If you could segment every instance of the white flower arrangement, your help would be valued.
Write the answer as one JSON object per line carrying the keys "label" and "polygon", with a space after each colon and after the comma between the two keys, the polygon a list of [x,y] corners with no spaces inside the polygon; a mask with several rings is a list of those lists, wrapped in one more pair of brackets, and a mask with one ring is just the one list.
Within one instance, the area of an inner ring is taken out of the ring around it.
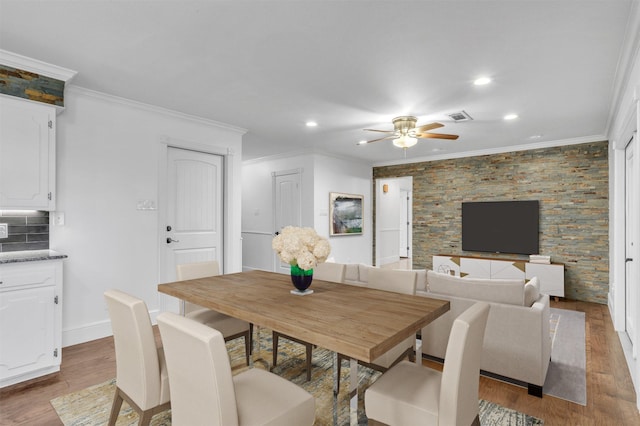
{"label": "white flower arrangement", "polygon": [[326,238],[319,236],[313,228],[304,228],[287,226],[278,235],[273,238],[272,247],[278,254],[281,260],[293,266],[295,265],[304,270],[312,269],[319,263],[325,262],[331,250],[328,240]]}

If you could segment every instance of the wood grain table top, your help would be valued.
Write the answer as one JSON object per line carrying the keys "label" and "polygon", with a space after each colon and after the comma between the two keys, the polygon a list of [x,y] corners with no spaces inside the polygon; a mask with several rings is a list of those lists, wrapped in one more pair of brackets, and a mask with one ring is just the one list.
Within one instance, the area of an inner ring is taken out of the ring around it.
{"label": "wood grain table top", "polygon": [[450,309],[449,302],[420,296],[412,296],[314,279],[310,288],[314,290],[313,294],[302,296],[291,294],[290,290],[294,289],[289,275],[256,270],[157,285],[159,292],[271,329],[361,361],[371,362],[378,357]]}

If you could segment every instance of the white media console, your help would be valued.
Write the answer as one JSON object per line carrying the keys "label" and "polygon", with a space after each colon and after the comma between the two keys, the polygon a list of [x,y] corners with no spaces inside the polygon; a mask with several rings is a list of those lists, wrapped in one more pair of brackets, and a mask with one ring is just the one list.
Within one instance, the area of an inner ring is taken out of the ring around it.
{"label": "white media console", "polygon": [[476,278],[503,279],[530,279],[536,276],[540,283],[540,292],[551,296],[564,297],[564,264],[552,264],[533,263],[522,260],[494,259],[490,258],[471,257],[448,255],[435,255],[433,259],[433,270],[442,273],[446,273],[457,276]]}

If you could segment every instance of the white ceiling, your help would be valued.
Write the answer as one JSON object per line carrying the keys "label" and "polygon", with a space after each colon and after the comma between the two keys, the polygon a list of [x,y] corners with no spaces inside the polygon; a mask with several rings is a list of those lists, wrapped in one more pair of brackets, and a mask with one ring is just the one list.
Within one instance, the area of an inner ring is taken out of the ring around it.
{"label": "white ceiling", "polygon": [[[74,85],[210,119],[247,129],[243,146],[243,160],[290,152],[311,151],[362,159],[375,164],[403,161],[404,152],[387,141],[357,147],[358,140],[378,137],[364,128],[392,129],[390,120],[397,115],[417,115],[419,125],[437,120],[446,126],[435,132],[460,134],[458,141],[424,139],[406,152],[407,158],[454,156],[462,152],[488,152],[516,146],[605,139],[615,94],[615,87],[633,0],[433,1],[164,1],[14,1],[0,0],[0,48],[77,71]],[[474,118],[473,122],[453,123],[446,114],[464,110]],[[471,84],[479,76],[490,76],[494,81],[485,87]],[[508,122],[501,118],[514,111],[520,118]],[[319,122],[316,128],[305,127],[307,119]]]}

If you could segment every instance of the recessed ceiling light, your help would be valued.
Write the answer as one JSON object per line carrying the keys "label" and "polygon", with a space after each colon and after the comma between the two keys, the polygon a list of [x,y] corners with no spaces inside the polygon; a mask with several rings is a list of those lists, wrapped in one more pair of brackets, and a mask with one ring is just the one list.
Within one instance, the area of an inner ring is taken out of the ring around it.
{"label": "recessed ceiling light", "polygon": [[534,140],[541,139],[543,135],[541,134],[535,134],[537,135],[533,135],[529,137],[530,140]]}
{"label": "recessed ceiling light", "polygon": [[432,152],[439,152],[443,150],[442,148],[434,148],[433,147]]}
{"label": "recessed ceiling light", "polygon": [[504,116],[504,120],[512,120],[518,118],[518,115],[514,113],[512,113]]}
{"label": "recessed ceiling light", "polygon": [[315,127],[319,124],[317,122],[313,121],[307,121],[306,124],[307,127]]}
{"label": "recessed ceiling light", "polygon": [[362,140],[357,143],[358,145],[362,145],[367,144],[367,141],[366,140]]}
{"label": "recessed ceiling light", "polygon": [[487,77],[480,77],[474,81],[474,85],[484,85],[489,84],[492,80],[491,78]]}

